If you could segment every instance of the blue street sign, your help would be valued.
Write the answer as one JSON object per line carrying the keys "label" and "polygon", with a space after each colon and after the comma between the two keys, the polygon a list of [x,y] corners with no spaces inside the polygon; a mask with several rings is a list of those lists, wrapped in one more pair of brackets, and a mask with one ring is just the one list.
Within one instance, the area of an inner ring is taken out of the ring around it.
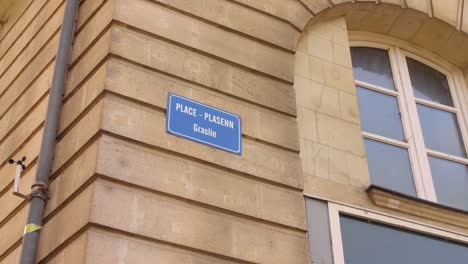
{"label": "blue street sign", "polygon": [[169,93],[167,104],[166,129],[168,133],[230,152],[240,155],[242,154],[241,129],[241,124],[239,116],[211,106],[174,94]]}

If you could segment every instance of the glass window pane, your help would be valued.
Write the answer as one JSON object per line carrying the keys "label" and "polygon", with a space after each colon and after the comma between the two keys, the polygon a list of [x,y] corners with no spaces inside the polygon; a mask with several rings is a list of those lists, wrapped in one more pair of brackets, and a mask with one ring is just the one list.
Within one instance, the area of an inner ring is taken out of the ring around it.
{"label": "glass window pane", "polygon": [[406,149],[369,139],[364,139],[365,146],[368,162],[369,172],[372,184],[376,185],[409,195],[416,196],[416,192],[408,152]]}
{"label": "glass window pane", "polygon": [[438,201],[439,203],[443,204],[468,211],[468,166],[463,164],[435,157],[429,156],[429,160],[434,184]]}
{"label": "glass window pane", "polygon": [[413,90],[416,97],[438,103],[450,106],[453,106],[453,103],[450,92],[446,76],[434,69],[422,63],[410,58],[406,58]]}
{"label": "glass window pane", "polygon": [[462,138],[456,115],[453,113],[419,104],[417,104],[417,109],[419,114],[424,140],[425,144],[427,148],[462,157],[466,157],[466,154]]}
{"label": "glass window pane", "polygon": [[361,122],[362,129],[365,131],[398,140],[403,141],[405,137],[403,131],[400,113],[398,105],[398,101],[396,97],[371,90],[357,86],[357,92]]}
{"label": "glass window pane", "polygon": [[370,222],[353,217],[341,215],[340,220],[342,239],[345,261],[346,264],[400,264],[441,264],[446,263],[455,264],[467,263],[468,255],[468,245],[445,240],[440,238],[409,231],[378,223]]}
{"label": "glass window pane", "polygon": [[354,72],[355,79],[386,88],[393,90],[395,90],[392,72],[388,54],[386,50],[374,48],[360,47],[352,47],[351,49],[352,61]]}

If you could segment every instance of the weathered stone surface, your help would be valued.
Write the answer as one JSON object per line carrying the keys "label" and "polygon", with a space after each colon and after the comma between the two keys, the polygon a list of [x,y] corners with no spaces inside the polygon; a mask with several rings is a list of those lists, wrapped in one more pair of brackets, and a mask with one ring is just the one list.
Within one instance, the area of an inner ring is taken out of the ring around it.
{"label": "weathered stone surface", "polygon": [[[45,263],[50,264],[80,264],[91,263],[86,260],[86,256],[89,255],[88,247],[89,243],[88,244],[89,231],[84,232],[86,233],[81,234],[63,248]],[[105,248],[102,244],[94,249],[98,250],[102,255],[104,251],[106,253]],[[100,262],[103,263],[113,263],[111,262]]]}
{"label": "weathered stone surface", "polygon": [[432,5],[434,12],[434,16],[454,26],[457,26],[457,21],[459,4],[460,0],[432,0]]}
{"label": "weathered stone surface", "polygon": [[[307,237],[305,233],[285,229],[207,209],[167,197],[104,181],[98,180],[96,184],[91,215],[91,222],[148,237],[181,245],[196,249],[251,262],[272,263],[308,263]],[[110,199],[114,203],[107,203]]]}
{"label": "weathered stone surface", "polygon": [[273,2],[269,0],[233,0],[235,1],[254,8],[272,15],[283,19],[295,25],[297,28],[302,29],[310,19],[313,15],[305,9],[297,0],[287,0],[277,1]]}
{"label": "weathered stone surface", "polygon": [[295,106],[294,91],[291,85],[248,71],[244,69],[180,47],[156,38],[151,38],[143,34],[116,26],[112,27],[112,37],[111,52],[117,55],[155,69],[213,89],[285,112],[294,115],[295,113]]}
{"label": "weathered stone surface", "polygon": [[183,263],[206,264],[233,264],[238,262],[226,260],[215,256],[207,255],[199,252],[195,252],[170,245],[142,239],[102,230],[93,228],[87,232],[87,249],[86,264],[117,263],[121,264],[144,263],[150,259],[157,260],[162,263]]}
{"label": "weathered stone surface", "polygon": [[[202,22],[147,1],[143,0],[116,0],[115,19],[130,25],[152,33],[162,37],[233,62],[291,82],[293,81],[293,70],[294,57],[292,54],[227,31],[206,23]],[[159,19],[151,20],[145,19],[148,17],[156,17]]]}
{"label": "weathered stone surface", "polygon": [[[31,1],[31,4],[21,16],[17,21],[9,21],[11,26],[9,30],[2,34],[4,38],[0,42],[0,56],[3,56],[8,49],[14,42],[27,26],[35,16],[37,13],[44,5],[48,1],[44,0],[39,0],[37,1]],[[3,31],[3,25],[2,28]],[[24,2],[26,1],[21,1]]]}
{"label": "weathered stone surface", "polygon": [[249,8],[229,1],[219,0],[205,0],[196,2],[181,0],[157,0],[157,1],[175,8],[229,28],[249,35],[263,41],[267,41],[271,43],[290,50],[295,50],[295,45],[299,36],[299,32],[289,24],[285,22]]}
{"label": "weathered stone surface", "polygon": [[[15,25],[20,24],[19,20],[23,15],[26,10],[30,6],[33,1],[31,0],[27,0],[23,1],[6,1],[7,5],[10,4],[8,7],[2,7],[1,15],[0,15],[4,23],[0,28],[0,41],[2,41],[5,37],[12,29]],[[16,3],[12,6],[11,3]],[[40,1],[35,1],[38,2]]]}
{"label": "weathered stone surface", "polygon": [[54,34],[55,30],[60,23],[63,16],[62,0],[53,0],[47,2],[41,11],[28,26],[25,30],[8,50],[0,59],[0,76],[10,67],[14,66],[13,61],[29,60],[46,41]]}
{"label": "weathered stone surface", "polygon": [[100,141],[99,153],[98,174],[110,177],[133,184],[192,200],[266,220],[271,221],[301,229],[306,229],[303,199],[301,192],[288,190],[264,183],[200,163],[189,160],[110,137],[104,136]]}

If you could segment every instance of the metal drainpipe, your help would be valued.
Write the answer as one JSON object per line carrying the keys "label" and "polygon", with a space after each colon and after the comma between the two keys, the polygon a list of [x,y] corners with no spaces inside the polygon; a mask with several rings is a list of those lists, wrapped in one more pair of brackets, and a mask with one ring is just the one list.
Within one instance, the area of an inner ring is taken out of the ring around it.
{"label": "metal drainpipe", "polygon": [[36,256],[39,236],[39,231],[42,224],[42,220],[44,211],[48,197],[48,182],[51,172],[55,149],[57,135],[62,104],[65,82],[68,70],[68,65],[73,38],[75,31],[76,17],[79,0],[66,0],[64,16],[62,25],[51,87],[41,146],[38,164],[38,168],[35,177],[35,182],[31,188],[31,192],[28,197],[30,198],[30,206],[26,225],[23,238],[21,255],[20,260],[20,264],[34,264]]}

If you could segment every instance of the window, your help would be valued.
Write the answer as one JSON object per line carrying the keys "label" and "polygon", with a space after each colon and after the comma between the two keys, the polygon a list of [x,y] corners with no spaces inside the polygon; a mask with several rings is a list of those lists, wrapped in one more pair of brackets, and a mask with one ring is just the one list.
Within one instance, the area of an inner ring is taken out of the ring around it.
{"label": "window", "polygon": [[467,125],[462,106],[468,104],[461,95],[464,88],[456,75],[428,61],[395,47],[372,47],[360,45],[351,48],[352,61],[354,70],[362,130],[369,168],[369,173],[373,184],[412,196],[418,197],[468,211],[468,188]]}
{"label": "window", "polygon": [[449,263],[454,264],[465,263],[468,258],[468,239],[466,235],[408,220],[354,207],[307,197],[306,201],[310,247],[310,253],[314,263],[356,264],[366,264],[421,263],[430,264]]}

